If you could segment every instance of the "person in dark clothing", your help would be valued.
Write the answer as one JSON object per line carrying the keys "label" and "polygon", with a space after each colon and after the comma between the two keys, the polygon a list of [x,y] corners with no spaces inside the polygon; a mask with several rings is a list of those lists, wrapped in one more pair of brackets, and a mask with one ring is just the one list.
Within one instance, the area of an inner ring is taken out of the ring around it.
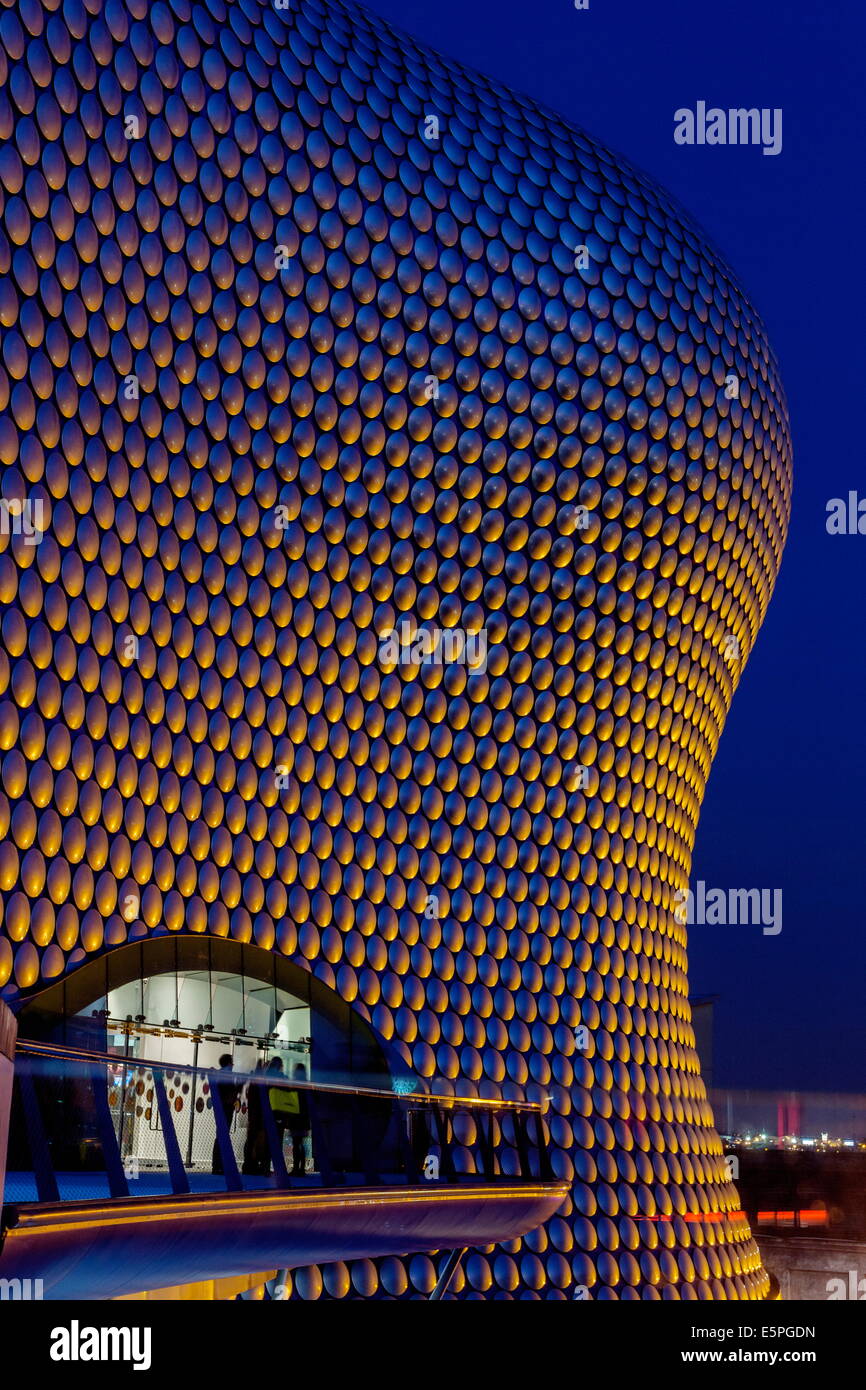
{"label": "person in dark clothing", "polygon": [[[234,1115],[235,1106],[240,1087],[233,1081],[223,1081],[213,1080],[212,1087],[214,1105],[220,1105],[228,1127],[230,1128]],[[222,1174],[224,1171],[222,1155],[218,1137],[214,1141],[212,1157],[212,1174]],[[219,1060],[220,1071],[233,1071],[233,1057],[229,1054],[223,1054]]]}
{"label": "person in dark clothing", "polygon": [[[309,1104],[306,1090],[300,1089],[289,1093],[297,1098],[297,1113],[289,1112],[287,1119],[287,1125],[292,1139],[293,1157],[292,1176],[302,1175],[305,1171],[306,1160],[305,1141],[310,1132]],[[303,1082],[307,1080],[304,1066],[299,1063],[294,1070],[294,1079]]]}
{"label": "person in dark clothing", "polygon": [[255,1078],[261,1077],[264,1071],[264,1063],[260,1060],[247,1087],[247,1136],[244,1147],[243,1173],[247,1175],[263,1175],[269,1171],[269,1164],[267,1140],[262,1109],[262,1083]]}

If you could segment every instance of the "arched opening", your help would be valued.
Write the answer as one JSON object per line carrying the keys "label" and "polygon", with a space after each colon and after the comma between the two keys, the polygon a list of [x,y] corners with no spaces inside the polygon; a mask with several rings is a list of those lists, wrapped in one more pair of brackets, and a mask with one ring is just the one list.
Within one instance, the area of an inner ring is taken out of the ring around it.
{"label": "arched opening", "polygon": [[[219,1150],[220,1106],[228,1127],[229,1161],[253,1178],[271,1172],[262,1115],[262,1073],[316,1087],[316,1093],[267,1091],[274,1108],[283,1102],[315,1113],[319,1137],[327,1137],[327,1163],[347,1169],[354,1165],[355,1094],[362,1088],[375,1095],[364,1103],[382,1142],[390,1113],[386,1095],[413,1087],[407,1074],[398,1083],[384,1047],[368,1024],[333,990],[305,970],[261,948],[226,939],[163,936],[121,947],[85,964],[18,1007],[19,1042],[76,1050],[84,1058],[83,1067],[46,1067],[39,1083],[44,1132],[56,1166],[68,1172],[103,1166],[107,1132],[100,1133],[99,1112],[109,1115],[121,1160],[134,1182],[169,1172],[165,1107],[171,1108],[171,1126],[180,1162],[189,1175],[222,1174],[224,1157]],[[299,1143],[307,1150],[303,1158],[291,1146],[295,1174],[320,1172],[308,1122]],[[26,1122],[13,1126],[14,1166],[28,1167],[33,1135],[25,1142]],[[95,1089],[87,1058],[100,1059],[100,1080]],[[294,1122],[288,1113],[284,1121],[290,1133]]]}
{"label": "arched opening", "polygon": [[120,947],[78,967],[62,980],[24,1001],[18,1008],[18,1037],[179,1066],[217,1067],[220,1057],[230,1052],[235,1072],[252,1072],[258,1063],[281,1057],[287,1075],[301,1063],[310,1081],[391,1089],[392,1071],[384,1046],[367,1023],[336,992],[302,968],[262,948],[221,938],[163,935]]}

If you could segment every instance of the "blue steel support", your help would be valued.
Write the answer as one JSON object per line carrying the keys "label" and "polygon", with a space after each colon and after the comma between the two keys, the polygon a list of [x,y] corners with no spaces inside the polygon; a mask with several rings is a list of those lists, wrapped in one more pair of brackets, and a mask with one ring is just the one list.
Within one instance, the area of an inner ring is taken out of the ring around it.
{"label": "blue steel support", "polygon": [[153,1075],[155,1091],[164,1140],[166,1155],[173,1193],[177,1195],[190,1193],[190,1188],[188,1178],[182,1159],[175,1130],[172,1110],[165,1089],[163,1072],[154,1071]]}

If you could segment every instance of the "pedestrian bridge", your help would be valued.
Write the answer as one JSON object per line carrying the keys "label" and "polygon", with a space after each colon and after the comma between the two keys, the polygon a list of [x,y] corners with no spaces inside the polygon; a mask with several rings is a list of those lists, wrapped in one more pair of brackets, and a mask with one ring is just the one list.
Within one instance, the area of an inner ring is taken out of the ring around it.
{"label": "pedestrian bridge", "polygon": [[[442,1094],[206,1069],[20,1039],[14,1050],[14,1087],[0,1237],[0,1280],[41,1280],[45,1298],[110,1299],[166,1287],[330,1261],[462,1249],[516,1238],[544,1222],[563,1202],[569,1186],[551,1171],[540,1104],[525,1100]],[[292,1107],[305,1117],[292,1134]],[[447,1271],[436,1292],[444,1293]]]}

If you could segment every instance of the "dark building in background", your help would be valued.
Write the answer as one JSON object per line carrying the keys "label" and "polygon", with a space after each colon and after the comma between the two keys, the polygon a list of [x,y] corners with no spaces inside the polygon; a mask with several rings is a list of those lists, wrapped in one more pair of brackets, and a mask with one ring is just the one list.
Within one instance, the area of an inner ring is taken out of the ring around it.
{"label": "dark building in background", "polygon": [[713,1055],[714,1007],[716,996],[691,997],[690,1003],[695,1040],[695,1047],[700,1063],[701,1076],[708,1091],[713,1089]]}

